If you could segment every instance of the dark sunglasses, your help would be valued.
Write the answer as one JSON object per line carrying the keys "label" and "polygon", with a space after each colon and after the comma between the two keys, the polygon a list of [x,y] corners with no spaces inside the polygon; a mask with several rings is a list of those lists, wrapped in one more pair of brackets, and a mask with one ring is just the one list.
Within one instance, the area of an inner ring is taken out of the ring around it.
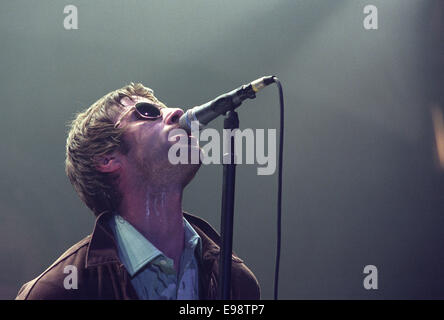
{"label": "dark sunglasses", "polygon": [[135,104],[135,108],[137,112],[138,116],[139,116],[144,119],[153,120],[160,118],[162,115],[159,107],[150,103],[144,102],[140,102]]}
{"label": "dark sunglasses", "polygon": [[[140,102],[135,104],[134,108],[136,109],[136,115],[141,119],[151,120],[155,120],[162,117],[162,115],[159,107],[153,104],[145,102]],[[122,119],[128,112],[130,109],[122,115],[115,125],[115,129],[119,126]]]}

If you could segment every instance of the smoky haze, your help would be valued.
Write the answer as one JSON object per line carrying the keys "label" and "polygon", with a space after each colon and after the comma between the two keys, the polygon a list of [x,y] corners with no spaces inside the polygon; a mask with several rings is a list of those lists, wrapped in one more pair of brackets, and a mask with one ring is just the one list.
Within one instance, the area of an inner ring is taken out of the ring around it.
{"label": "smoky haze", "polygon": [[[93,216],[75,193],[64,173],[64,151],[68,124],[73,117],[106,93],[132,82],[141,82],[155,91],[155,95],[168,106],[186,108],[197,105],[264,75],[277,75],[283,83],[285,99],[285,132],[280,299],[373,299],[438,298],[444,296],[444,212],[442,180],[435,155],[428,84],[437,80],[428,74],[427,47],[428,24],[433,1],[401,0],[372,0],[379,13],[379,30],[365,30],[363,8],[369,1],[322,0],[260,1],[173,1],[124,1],[108,0],[59,2],[46,0],[35,2],[3,1],[0,7],[0,93],[2,104],[0,123],[1,144],[0,215],[0,299],[14,298],[21,284],[37,276],[70,246],[91,232],[94,222]],[[254,272],[260,282],[263,299],[272,299],[276,244],[277,173],[271,176],[258,176],[256,165],[238,165],[237,173],[234,231],[234,250]],[[219,229],[222,176],[221,165],[203,166],[184,194],[184,209],[203,218]],[[279,110],[277,88],[270,86],[239,108],[240,128],[279,128]],[[63,9],[68,3],[78,7],[79,30],[65,30]],[[378,290],[365,290],[363,269],[367,264],[378,267]],[[220,130],[224,122],[221,117],[213,123]]]}

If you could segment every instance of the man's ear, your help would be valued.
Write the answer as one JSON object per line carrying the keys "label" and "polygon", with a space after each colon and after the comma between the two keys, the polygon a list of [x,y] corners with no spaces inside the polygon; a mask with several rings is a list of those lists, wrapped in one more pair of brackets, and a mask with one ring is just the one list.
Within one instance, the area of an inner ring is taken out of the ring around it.
{"label": "man's ear", "polygon": [[115,172],[121,168],[121,164],[120,154],[116,152],[114,153],[95,157],[94,159],[96,167],[100,172],[107,173]]}

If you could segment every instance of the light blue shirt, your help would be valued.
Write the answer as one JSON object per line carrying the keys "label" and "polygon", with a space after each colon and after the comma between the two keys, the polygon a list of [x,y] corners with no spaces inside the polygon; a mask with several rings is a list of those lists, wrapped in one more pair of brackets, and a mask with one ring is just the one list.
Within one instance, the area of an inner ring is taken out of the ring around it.
{"label": "light blue shirt", "polygon": [[195,300],[199,299],[199,283],[198,262],[196,256],[200,256],[201,252],[201,240],[199,236],[189,223],[184,218],[185,244],[183,253],[181,257],[179,274],[176,273],[173,260],[169,258],[159,250],[129,223],[121,216],[116,214],[109,221],[109,225],[113,231],[118,248],[118,253],[121,260],[128,272],[131,278],[131,282],[139,298],[145,300],[152,299],[157,300],[162,299]]}

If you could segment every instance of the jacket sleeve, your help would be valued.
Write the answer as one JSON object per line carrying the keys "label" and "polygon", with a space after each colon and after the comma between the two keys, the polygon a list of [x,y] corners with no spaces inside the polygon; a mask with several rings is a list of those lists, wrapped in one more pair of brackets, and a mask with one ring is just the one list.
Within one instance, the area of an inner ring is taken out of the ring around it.
{"label": "jacket sleeve", "polygon": [[[82,290],[83,280],[85,277],[84,263],[85,247],[81,246],[72,251],[67,251],[40,275],[34,279],[24,284],[19,291],[16,300],[65,300],[80,299],[84,294],[84,290]],[[73,281],[77,282],[75,286],[71,285]]]}
{"label": "jacket sleeve", "polygon": [[39,279],[37,278],[23,285],[19,291],[16,300],[59,300],[61,299],[66,300],[71,299],[75,299],[76,295],[72,291],[74,290],[67,290],[62,286],[58,285],[52,281],[48,281],[45,279]]}

